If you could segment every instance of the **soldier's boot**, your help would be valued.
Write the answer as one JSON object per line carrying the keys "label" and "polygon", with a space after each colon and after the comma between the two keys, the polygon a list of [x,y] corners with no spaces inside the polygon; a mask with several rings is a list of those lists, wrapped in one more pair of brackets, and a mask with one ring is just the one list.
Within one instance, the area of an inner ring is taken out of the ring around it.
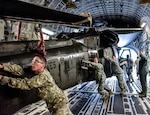
{"label": "soldier's boot", "polygon": [[146,93],[141,92],[140,94],[139,92],[139,97],[146,97]]}
{"label": "soldier's boot", "polygon": [[109,94],[110,97],[113,93],[110,89]]}
{"label": "soldier's boot", "polygon": [[108,100],[110,96],[110,95],[111,94],[107,93],[103,95],[104,100]]}
{"label": "soldier's boot", "polygon": [[122,89],[120,93],[121,95],[125,95],[128,90],[125,88],[123,89]]}

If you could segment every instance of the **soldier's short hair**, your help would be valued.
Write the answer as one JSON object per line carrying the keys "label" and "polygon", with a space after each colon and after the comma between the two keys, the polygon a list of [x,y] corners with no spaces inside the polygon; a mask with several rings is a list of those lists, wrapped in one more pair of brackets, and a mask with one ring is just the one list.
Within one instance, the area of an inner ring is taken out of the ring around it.
{"label": "soldier's short hair", "polygon": [[47,61],[45,57],[44,56],[37,53],[34,55],[38,57],[45,62],[46,65]]}

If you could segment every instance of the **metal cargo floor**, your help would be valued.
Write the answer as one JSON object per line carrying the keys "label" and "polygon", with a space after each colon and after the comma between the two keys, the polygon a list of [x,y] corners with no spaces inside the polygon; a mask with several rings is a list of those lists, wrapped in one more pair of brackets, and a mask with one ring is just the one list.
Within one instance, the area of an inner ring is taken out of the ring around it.
{"label": "metal cargo floor", "polygon": [[[65,93],[68,95],[69,101],[69,105],[71,110],[74,114],[75,115],[149,115],[150,113],[150,104],[149,85],[148,88],[148,94],[146,98],[139,98],[138,93],[139,92],[141,91],[141,88],[139,80],[136,78],[134,82],[130,83],[131,82],[125,82],[127,87],[128,91],[127,95],[113,94],[110,97],[107,101],[104,101],[102,95],[100,95],[97,91],[98,83],[97,85],[95,81],[84,82],[68,89],[66,91],[65,89]],[[46,107],[45,101],[41,100],[37,102],[24,107],[15,113],[15,115],[50,115]],[[114,76],[110,78],[107,78],[106,82],[113,92],[119,92],[120,90],[117,80],[115,76]],[[148,82],[150,81],[148,76]]]}

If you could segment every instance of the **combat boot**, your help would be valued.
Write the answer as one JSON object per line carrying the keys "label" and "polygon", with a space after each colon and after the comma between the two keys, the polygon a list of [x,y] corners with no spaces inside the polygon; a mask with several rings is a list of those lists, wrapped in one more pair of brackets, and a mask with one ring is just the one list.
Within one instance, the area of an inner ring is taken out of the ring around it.
{"label": "combat boot", "polygon": [[105,93],[107,94],[103,95],[104,100],[108,100],[110,96],[109,93]]}
{"label": "combat boot", "polygon": [[114,93],[110,90],[109,93],[110,96]]}
{"label": "combat boot", "polygon": [[139,92],[139,97],[146,97],[146,93],[142,93],[144,92],[140,93]]}
{"label": "combat boot", "polygon": [[125,95],[127,91],[127,89],[121,89],[123,90],[119,93],[122,95]]}

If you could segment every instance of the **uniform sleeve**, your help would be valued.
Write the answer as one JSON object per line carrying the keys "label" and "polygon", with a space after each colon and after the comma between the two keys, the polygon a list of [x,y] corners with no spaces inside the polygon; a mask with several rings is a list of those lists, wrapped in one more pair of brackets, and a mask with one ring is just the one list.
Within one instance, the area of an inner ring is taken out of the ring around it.
{"label": "uniform sleeve", "polygon": [[143,60],[146,61],[147,61],[147,57],[146,56],[142,56]]}
{"label": "uniform sleeve", "polygon": [[142,69],[146,70],[148,73],[148,66],[147,57],[145,56],[141,57],[143,58],[143,68]]}
{"label": "uniform sleeve", "polygon": [[3,64],[4,68],[4,70],[10,72],[15,75],[20,76],[21,76],[25,73],[24,72],[21,66],[16,64],[11,64],[13,65],[9,64]]}
{"label": "uniform sleeve", "polygon": [[125,65],[127,66],[127,61],[124,61],[120,63],[120,66]]}
{"label": "uniform sleeve", "polygon": [[113,61],[111,58],[107,57],[105,59],[111,62]]}
{"label": "uniform sleeve", "polygon": [[24,90],[30,90],[36,88],[38,88],[44,86],[45,83],[47,82],[48,78],[46,75],[40,74],[42,75],[37,75],[29,79],[25,78],[23,79],[19,78],[15,78],[4,76],[3,77],[0,83],[3,85],[7,85],[13,88],[16,88]]}
{"label": "uniform sleeve", "polygon": [[91,62],[89,66],[93,68],[97,68],[97,64],[93,62]]}

